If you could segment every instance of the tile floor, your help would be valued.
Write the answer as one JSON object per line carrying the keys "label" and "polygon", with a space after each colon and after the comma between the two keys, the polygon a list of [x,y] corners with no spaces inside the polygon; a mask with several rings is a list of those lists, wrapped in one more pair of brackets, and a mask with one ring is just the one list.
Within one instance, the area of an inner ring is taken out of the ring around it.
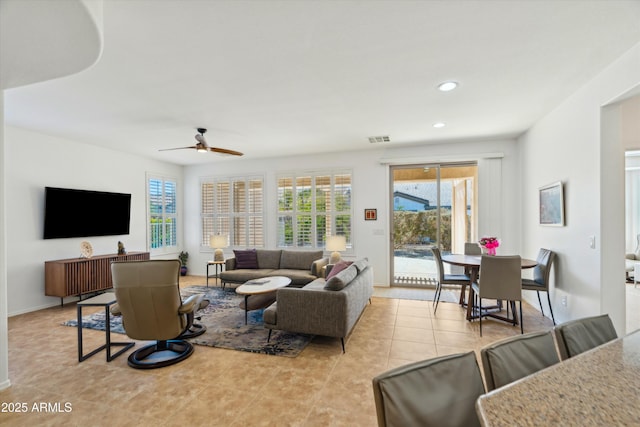
{"label": "tile floor", "polygon": [[[346,343],[346,354],[341,354],[340,340],[318,337],[295,359],[198,346],[191,358],[170,367],[147,371],[129,368],[126,361],[127,353],[106,364],[103,351],[81,363],[77,362],[77,329],[59,325],[77,315],[74,303],[9,318],[9,374],[12,386],[0,392],[0,401],[3,405],[26,403],[27,413],[0,412],[0,426],[103,426],[138,425],[170,426],[187,424],[197,426],[376,426],[376,419],[371,380],[376,375],[397,366],[435,356],[478,349],[496,340],[519,333],[520,329],[498,321],[483,321],[483,338],[479,337],[477,322],[466,322],[462,307],[452,303],[440,303],[437,315],[433,315],[431,302],[373,297]],[[525,332],[550,329],[553,323],[529,305],[524,304]],[[104,332],[84,330],[85,350],[104,344]],[[182,280],[182,285],[204,284],[204,278],[188,276]],[[34,411],[43,403],[50,408],[49,412]],[[113,340],[124,340],[121,335],[113,334]]]}

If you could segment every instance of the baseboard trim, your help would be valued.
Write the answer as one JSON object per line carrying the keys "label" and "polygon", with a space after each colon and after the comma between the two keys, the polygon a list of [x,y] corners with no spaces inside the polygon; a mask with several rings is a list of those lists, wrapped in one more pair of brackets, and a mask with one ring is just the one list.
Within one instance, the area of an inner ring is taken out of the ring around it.
{"label": "baseboard trim", "polygon": [[8,388],[12,385],[11,384],[10,380],[7,379],[7,380],[0,383],[0,391]]}

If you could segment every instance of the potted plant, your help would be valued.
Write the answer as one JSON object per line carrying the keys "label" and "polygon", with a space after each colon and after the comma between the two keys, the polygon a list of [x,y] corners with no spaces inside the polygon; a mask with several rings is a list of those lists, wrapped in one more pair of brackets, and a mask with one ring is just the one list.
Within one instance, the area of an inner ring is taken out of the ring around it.
{"label": "potted plant", "polygon": [[180,272],[181,276],[186,276],[187,272],[187,266],[188,256],[189,258],[188,252],[182,251],[181,251],[178,257],[180,261],[181,265],[181,267]]}

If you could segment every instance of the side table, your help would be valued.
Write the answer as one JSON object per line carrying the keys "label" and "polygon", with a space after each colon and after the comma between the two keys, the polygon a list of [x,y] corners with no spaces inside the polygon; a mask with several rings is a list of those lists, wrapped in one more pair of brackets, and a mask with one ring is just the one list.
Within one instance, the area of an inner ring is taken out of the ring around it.
{"label": "side table", "polygon": [[[206,285],[208,288],[209,284],[209,279],[210,277],[214,278],[219,279],[219,273],[222,272],[225,265],[225,261],[221,261],[208,261],[207,264]],[[214,267],[215,265],[215,275],[211,276],[209,274],[209,267],[213,265]],[[224,284],[223,287],[224,289]]]}
{"label": "side table", "polygon": [[[77,302],[77,318],[78,340],[78,358],[79,362],[83,361],[106,348],[106,360],[108,363],[135,345],[135,342],[111,342],[110,335],[110,306],[116,303],[116,299],[115,294],[111,292],[107,292],[91,298]],[[82,318],[82,308],[88,306],[101,306],[105,308],[105,329],[106,343],[85,355],[83,353]],[[122,346],[123,348],[112,355],[111,350],[111,346]]]}

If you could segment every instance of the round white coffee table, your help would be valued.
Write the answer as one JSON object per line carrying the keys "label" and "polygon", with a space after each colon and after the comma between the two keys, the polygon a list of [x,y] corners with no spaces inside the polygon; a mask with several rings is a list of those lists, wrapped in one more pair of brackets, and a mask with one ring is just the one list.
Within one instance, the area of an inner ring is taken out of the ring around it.
{"label": "round white coffee table", "polygon": [[245,323],[247,325],[248,311],[267,307],[276,301],[276,293],[277,289],[285,287],[292,282],[289,278],[282,276],[273,276],[250,280],[236,288],[236,293],[244,296],[244,300],[239,306],[245,309]]}

